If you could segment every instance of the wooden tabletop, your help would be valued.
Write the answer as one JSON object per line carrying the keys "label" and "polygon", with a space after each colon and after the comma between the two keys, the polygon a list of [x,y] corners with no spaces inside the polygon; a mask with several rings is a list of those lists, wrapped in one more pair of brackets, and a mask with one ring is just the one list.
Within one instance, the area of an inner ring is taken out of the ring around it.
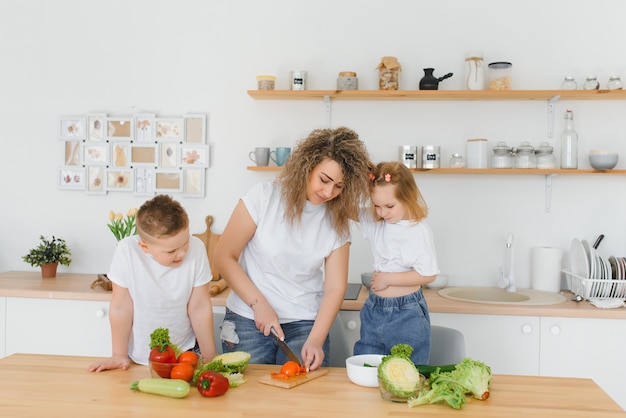
{"label": "wooden tabletop", "polygon": [[110,418],[131,416],[157,418],[188,417],[325,417],[447,417],[451,416],[488,418],[493,417],[625,417],[626,413],[590,379],[557,378],[501,375],[494,375],[490,398],[484,402],[469,398],[467,403],[459,412],[445,405],[431,405],[409,408],[406,404],[383,401],[377,389],[358,386],[349,381],[344,368],[330,368],[328,374],[291,389],[280,388],[258,383],[260,378],[276,370],[277,366],[249,365],[243,376],[248,380],[241,387],[230,389],[223,397],[203,398],[194,387],[186,398],[176,399],[131,391],[128,384],[132,381],[149,377],[149,369],[145,366],[134,365],[127,371],[116,370],[90,374],[86,369],[96,358],[64,356],[15,354],[0,360],[0,417],[71,417]]}

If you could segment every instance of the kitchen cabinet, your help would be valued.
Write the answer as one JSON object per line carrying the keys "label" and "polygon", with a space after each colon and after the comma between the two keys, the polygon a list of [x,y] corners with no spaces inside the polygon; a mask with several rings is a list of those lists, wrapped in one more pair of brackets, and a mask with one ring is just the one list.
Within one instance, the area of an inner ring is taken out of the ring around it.
{"label": "kitchen cabinet", "polygon": [[464,314],[431,313],[431,325],[445,326],[459,330],[464,334],[467,356],[484,362],[490,366],[493,373],[502,374],[531,375],[535,376],[539,375],[540,358],[539,348],[540,338],[540,318],[531,316],[512,316]]}
{"label": "kitchen cabinet", "polygon": [[6,349],[4,355],[9,355],[15,353],[54,354],[107,357],[111,355],[111,338],[110,325],[108,316],[109,302],[76,300],[30,298],[6,297],[5,339]]}
{"label": "kitchen cabinet", "polygon": [[626,362],[624,358],[624,352],[626,345],[626,321],[617,319],[561,318],[563,317],[541,317],[540,358],[540,376],[550,376],[591,378],[609,394],[622,408],[626,409],[626,392],[624,388],[624,376],[626,376]]}

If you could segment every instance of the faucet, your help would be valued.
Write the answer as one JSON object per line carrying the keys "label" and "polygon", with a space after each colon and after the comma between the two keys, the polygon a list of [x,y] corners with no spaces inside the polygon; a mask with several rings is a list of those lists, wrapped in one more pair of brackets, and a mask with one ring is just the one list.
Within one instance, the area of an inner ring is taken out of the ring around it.
{"label": "faucet", "polygon": [[516,284],[514,279],[513,266],[513,234],[511,233],[508,237],[506,242],[506,246],[505,265],[499,267],[499,275],[498,286],[504,289],[509,292],[516,292]]}

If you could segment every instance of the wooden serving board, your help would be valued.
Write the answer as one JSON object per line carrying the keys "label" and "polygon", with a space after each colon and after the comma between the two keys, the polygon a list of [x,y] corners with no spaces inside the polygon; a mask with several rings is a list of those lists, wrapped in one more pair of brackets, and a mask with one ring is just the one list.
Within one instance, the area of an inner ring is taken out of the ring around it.
{"label": "wooden serving board", "polygon": [[265,375],[260,378],[258,382],[269,385],[288,389],[302,384],[322,376],[328,374],[329,370],[327,369],[316,369],[318,370],[311,371],[307,373],[302,373],[296,376],[288,378],[287,380],[283,379],[278,379],[272,378],[270,374]]}

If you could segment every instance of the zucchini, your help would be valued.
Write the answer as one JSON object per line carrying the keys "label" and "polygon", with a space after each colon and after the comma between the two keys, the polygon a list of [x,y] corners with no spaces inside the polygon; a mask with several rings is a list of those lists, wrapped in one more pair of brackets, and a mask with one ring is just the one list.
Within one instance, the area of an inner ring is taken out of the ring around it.
{"label": "zucchini", "polygon": [[138,381],[130,382],[130,389],[132,390],[175,398],[183,398],[188,395],[190,391],[190,387],[189,383],[183,380],[177,379],[147,378],[145,378]]}
{"label": "zucchini", "polygon": [[435,371],[436,369],[440,369],[441,372],[450,372],[456,369],[456,364],[450,364],[448,365],[416,365],[417,370],[418,368],[419,373],[423,375],[427,378],[429,377],[431,373]]}

